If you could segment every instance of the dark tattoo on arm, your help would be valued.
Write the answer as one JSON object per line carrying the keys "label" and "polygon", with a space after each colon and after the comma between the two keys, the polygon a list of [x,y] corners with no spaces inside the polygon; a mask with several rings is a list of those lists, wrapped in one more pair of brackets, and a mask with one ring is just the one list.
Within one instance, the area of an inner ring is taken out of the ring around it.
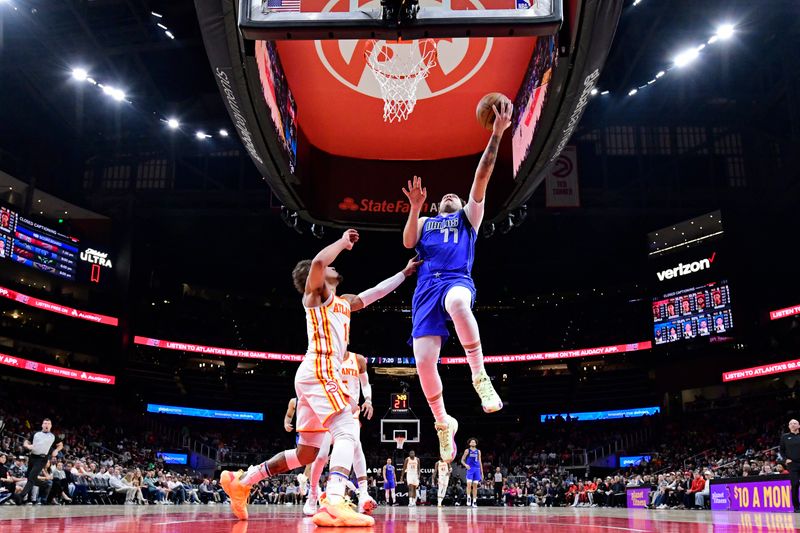
{"label": "dark tattoo on arm", "polygon": [[482,173],[491,173],[494,166],[499,148],[501,137],[493,134],[483,154],[479,164],[479,171]]}

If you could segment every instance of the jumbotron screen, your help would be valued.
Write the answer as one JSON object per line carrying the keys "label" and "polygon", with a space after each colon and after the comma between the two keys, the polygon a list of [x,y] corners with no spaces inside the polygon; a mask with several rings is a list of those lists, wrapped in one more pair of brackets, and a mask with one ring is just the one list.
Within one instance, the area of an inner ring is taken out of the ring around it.
{"label": "jumbotron screen", "polygon": [[657,345],[726,333],[733,328],[730,289],[727,281],[720,281],[681,290],[666,294],[661,297],[654,299],[652,308],[654,324],[654,340]]}
{"label": "jumbotron screen", "polygon": [[0,258],[6,258],[34,269],[62,278],[74,281],[76,277],[80,252],[78,239],[60,233],[23,217],[8,208],[2,207],[0,211]]}

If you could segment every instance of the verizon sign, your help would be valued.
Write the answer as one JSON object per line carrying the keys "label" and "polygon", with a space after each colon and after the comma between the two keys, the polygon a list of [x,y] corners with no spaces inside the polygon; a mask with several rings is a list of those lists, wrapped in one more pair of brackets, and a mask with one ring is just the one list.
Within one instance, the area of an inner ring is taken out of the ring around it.
{"label": "verizon sign", "polygon": [[692,274],[706,269],[710,269],[715,259],[716,253],[715,251],[711,257],[690,263],[686,264],[680,263],[675,267],[667,269],[657,273],[657,278],[661,281],[677,278],[683,276]]}

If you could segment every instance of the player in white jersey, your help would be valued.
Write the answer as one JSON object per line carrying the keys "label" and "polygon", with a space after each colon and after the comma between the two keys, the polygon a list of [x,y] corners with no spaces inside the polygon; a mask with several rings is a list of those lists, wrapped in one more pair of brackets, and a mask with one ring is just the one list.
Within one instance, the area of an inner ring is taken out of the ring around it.
{"label": "player in white jersey", "polygon": [[412,507],[416,506],[417,500],[417,490],[419,486],[420,463],[413,450],[409,452],[409,456],[405,459],[402,472],[401,481],[406,480],[409,491],[409,506]]}
{"label": "player in white jersey", "polygon": [[449,478],[452,471],[452,467],[450,463],[440,460],[435,465],[434,469],[438,476],[438,507],[442,507],[449,483]]}
{"label": "player in white jersey", "polygon": [[303,296],[302,300],[306,315],[308,338],[308,350],[295,375],[295,389],[297,396],[297,431],[301,434],[297,448],[279,453],[264,463],[250,467],[246,473],[222,471],[221,484],[231,499],[231,509],[239,519],[247,519],[247,501],[251,486],[263,480],[313,462],[318,453],[326,432],[330,431],[333,444],[331,455],[331,471],[326,489],[327,498],[322,501],[323,508],[314,516],[313,521],[317,526],[374,526],[373,517],[354,512],[343,497],[353,460],[357,437],[352,419],[353,412],[349,400],[350,393],[342,381],[341,365],[347,350],[351,312],[357,311],[390,293],[415,271],[420,262],[411,259],[405,269],[374,287],[357,295],[352,294],[337,296],[335,291],[343,278],[330,266],[342,251],[351,250],[360,237],[353,229],[344,232],[341,238],[318,253],[314,259],[298,262],[292,274],[295,286]]}
{"label": "player in white jersey", "polygon": [[[375,500],[368,495],[367,469],[366,460],[360,440],[361,423],[359,418],[361,413],[369,420],[373,417],[372,396],[372,391],[367,372],[367,361],[365,356],[348,351],[341,368],[341,374],[345,385],[350,393],[350,405],[354,412],[353,421],[355,425],[355,430],[359,436],[356,442],[353,467],[358,483],[358,512],[370,514],[377,506]],[[330,433],[326,433],[318,455],[311,467],[309,478],[311,482],[309,496],[303,508],[304,515],[313,516],[317,511],[317,502],[319,490],[319,480],[323,470],[328,461],[331,442]],[[358,403],[361,392],[364,396],[364,401],[359,409]]]}

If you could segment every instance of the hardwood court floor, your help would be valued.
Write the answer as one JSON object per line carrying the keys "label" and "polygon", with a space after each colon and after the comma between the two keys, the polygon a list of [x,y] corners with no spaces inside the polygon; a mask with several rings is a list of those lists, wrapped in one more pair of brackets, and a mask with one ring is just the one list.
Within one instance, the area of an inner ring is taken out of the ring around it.
{"label": "hardwood court floor", "polygon": [[[371,531],[375,533],[495,533],[535,532],[540,533],[715,533],[768,531],[785,532],[800,530],[800,514],[752,513],[693,511],[661,511],[593,508],[585,509],[559,508],[503,508],[483,507],[476,509],[449,507],[438,509],[434,507],[381,507],[375,511],[376,524],[374,528],[350,528],[342,530],[351,533]],[[251,533],[272,532],[291,533],[312,533],[317,529],[297,506],[250,506],[250,521],[238,522],[227,505],[211,506],[84,506],[0,507],[0,533],[69,533],[73,532],[102,533]]]}

